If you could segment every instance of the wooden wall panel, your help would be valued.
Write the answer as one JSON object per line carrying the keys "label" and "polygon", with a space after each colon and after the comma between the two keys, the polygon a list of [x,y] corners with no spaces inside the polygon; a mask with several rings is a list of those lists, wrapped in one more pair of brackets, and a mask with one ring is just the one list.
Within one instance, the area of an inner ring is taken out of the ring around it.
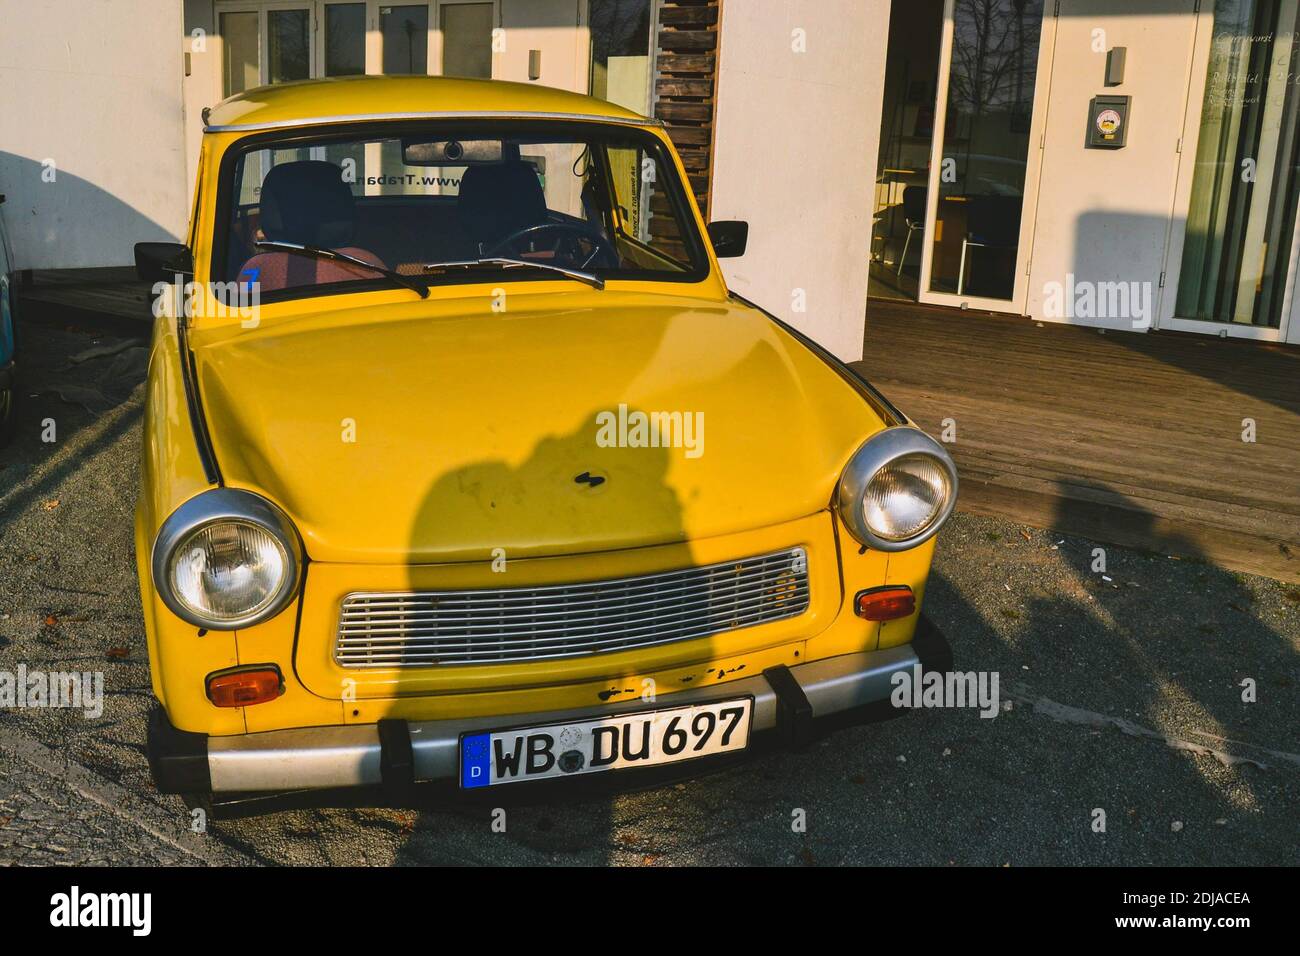
{"label": "wooden wall panel", "polygon": [[656,35],[654,113],[666,126],[688,172],[689,184],[704,215],[708,217],[714,132],[716,78],[721,0],[663,0],[659,8]]}

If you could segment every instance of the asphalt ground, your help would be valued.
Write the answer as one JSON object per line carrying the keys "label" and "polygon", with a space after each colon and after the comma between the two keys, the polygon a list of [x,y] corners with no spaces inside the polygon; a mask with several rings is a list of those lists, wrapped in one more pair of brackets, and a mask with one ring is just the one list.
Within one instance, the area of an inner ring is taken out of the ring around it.
{"label": "asphalt ground", "polygon": [[[961,514],[942,533],[925,610],[950,638],[958,670],[997,673],[1003,706],[991,719],[972,709],[917,709],[890,720],[836,729],[802,753],[764,751],[693,778],[633,789],[611,777],[595,787],[493,794],[488,803],[458,804],[441,791],[421,792],[406,808],[347,806],[369,795],[325,795],[309,804],[227,819],[197,816],[178,799],[154,792],[143,751],[151,685],[134,568],[131,518],[138,471],[144,345],[94,328],[43,322],[25,327],[19,436],[0,456],[0,672],[41,669],[101,671],[106,685],[103,713],[27,708],[0,709],[0,863],[220,864],[592,864],[1263,865],[1300,863],[1300,589],[1279,582]],[[1106,572],[1093,571],[1097,547],[1105,548]]]}

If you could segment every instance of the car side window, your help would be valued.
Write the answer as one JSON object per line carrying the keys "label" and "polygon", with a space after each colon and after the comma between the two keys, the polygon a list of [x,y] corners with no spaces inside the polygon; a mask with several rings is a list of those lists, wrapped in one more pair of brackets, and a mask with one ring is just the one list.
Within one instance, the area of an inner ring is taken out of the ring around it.
{"label": "car side window", "polygon": [[613,193],[616,231],[621,254],[647,267],[689,268],[689,258],[679,230],[675,214],[660,183],[665,182],[659,156],[638,145],[610,145],[604,151]]}

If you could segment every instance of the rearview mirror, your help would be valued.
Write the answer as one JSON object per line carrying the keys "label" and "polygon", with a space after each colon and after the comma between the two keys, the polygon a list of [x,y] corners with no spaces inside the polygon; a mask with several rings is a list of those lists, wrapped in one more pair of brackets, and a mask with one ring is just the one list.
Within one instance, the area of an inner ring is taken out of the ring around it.
{"label": "rearview mirror", "polygon": [[193,275],[193,263],[189,248],[184,244],[169,242],[139,242],[134,245],[135,264],[137,275],[140,279],[153,282],[162,281],[172,281],[177,274]]}
{"label": "rearview mirror", "polygon": [[484,163],[500,163],[503,159],[504,146],[502,140],[455,140],[428,142],[402,140],[402,161],[408,166],[470,165]]}
{"label": "rearview mirror", "polygon": [[739,220],[714,221],[707,225],[707,231],[713,246],[717,258],[738,257],[743,255],[747,246],[748,222]]}

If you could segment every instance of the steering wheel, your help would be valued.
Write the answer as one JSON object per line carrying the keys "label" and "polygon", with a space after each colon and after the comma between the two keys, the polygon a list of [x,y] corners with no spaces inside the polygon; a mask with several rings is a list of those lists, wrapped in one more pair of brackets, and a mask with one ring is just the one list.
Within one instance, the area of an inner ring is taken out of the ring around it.
{"label": "steering wheel", "polygon": [[[579,269],[586,269],[594,263],[612,268],[617,266],[618,258],[615,247],[603,234],[588,226],[565,221],[541,223],[520,228],[495,243],[483,253],[486,257],[511,252],[514,258],[521,258],[525,251],[544,251],[557,255],[563,255]],[[554,242],[548,248],[537,250],[535,245],[538,237],[555,234]],[[589,252],[583,251],[583,239],[592,247]]]}

